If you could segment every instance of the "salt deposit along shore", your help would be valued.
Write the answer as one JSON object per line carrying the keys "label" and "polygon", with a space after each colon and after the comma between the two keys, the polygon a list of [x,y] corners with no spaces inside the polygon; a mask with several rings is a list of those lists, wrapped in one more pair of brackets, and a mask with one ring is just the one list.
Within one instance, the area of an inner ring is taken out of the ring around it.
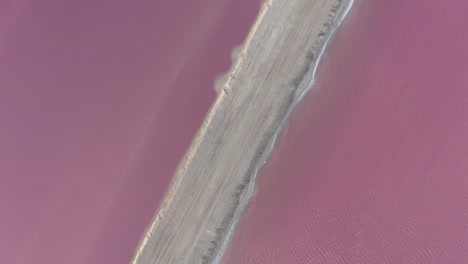
{"label": "salt deposit along shore", "polygon": [[350,9],[353,1],[302,0],[288,1],[271,0],[264,3],[245,43],[234,55],[235,59],[231,70],[217,85],[218,96],[191,147],[180,165],[162,205],[142,241],[133,261],[134,264],[166,263],[218,263],[227,245],[239,218],[253,194],[255,177],[273,149],[277,138],[293,109],[313,84],[318,63],[334,32]]}

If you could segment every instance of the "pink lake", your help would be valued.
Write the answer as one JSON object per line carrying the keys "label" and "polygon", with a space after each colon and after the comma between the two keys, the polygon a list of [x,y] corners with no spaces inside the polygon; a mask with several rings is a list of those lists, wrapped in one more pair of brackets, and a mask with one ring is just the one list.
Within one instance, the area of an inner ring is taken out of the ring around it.
{"label": "pink lake", "polygon": [[232,49],[243,42],[260,6],[260,0],[141,1],[117,0],[92,1],[34,0],[2,0],[0,4],[0,264],[129,263],[140,238],[158,208],[178,164],[188,147],[216,95],[213,86],[215,79],[230,67]]}
{"label": "pink lake", "polygon": [[415,264],[440,263],[468,263],[468,15],[468,1],[460,0],[376,0],[358,0],[336,36],[320,66],[316,85],[296,110],[271,159],[260,175],[256,194],[240,222],[223,263],[288,264],[324,263],[411,263]]}

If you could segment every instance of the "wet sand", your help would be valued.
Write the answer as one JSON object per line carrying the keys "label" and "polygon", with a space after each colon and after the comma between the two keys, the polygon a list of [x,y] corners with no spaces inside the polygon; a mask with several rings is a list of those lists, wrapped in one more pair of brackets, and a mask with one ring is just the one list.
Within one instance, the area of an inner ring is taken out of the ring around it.
{"label": "wet sand", "polygon": [[0,0],[0,263],[19,264],[129,263],[140,239],[158,207],[178,165],[216,96],[213,82],[231,66],[231,51],[244,40],[258,11],[260,1],[203,0],[199,1],[102,1]]}
{"label": "wet sand", "polygon": [[296,263],[466,263],[468,259],[468,107],[468,51],[468,37],[466,33],[468,3],[461,0],[439,1],[372,1],[358,0],[339,30],[318,71],[317,83],[294,113],[272,157],[259,176],[256,194],[240,222],[223,262],[227,264]]}

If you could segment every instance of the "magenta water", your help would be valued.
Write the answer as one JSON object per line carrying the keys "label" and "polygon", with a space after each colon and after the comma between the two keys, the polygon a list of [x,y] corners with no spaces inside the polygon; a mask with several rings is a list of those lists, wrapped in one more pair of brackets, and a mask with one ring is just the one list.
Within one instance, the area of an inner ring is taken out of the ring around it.
{"label": "magenta water", "polygon": [[416,0],[410,1],[358,0],[355,4],[325,55],[317,73],[317,82],[293,115],[271,159],[259,176],[256,194],[242,218],[223,261],[228,264],[241,263],[300,263],[468,263],[468,61],[468,37],[466,33],[468,2],[460,0],[438,1]]}
{"label": "magenta water", "polygon": [[0,264],[129,263],[140,238],[158,208],[178,163],[187,149],[215,97],[213,85],[216,78],[229,68],[231,51],[244,40],[256,15],[261,1],[204,0],[200,1],[149,1],[107,0],[103,1],[5,0],[0,2]]}

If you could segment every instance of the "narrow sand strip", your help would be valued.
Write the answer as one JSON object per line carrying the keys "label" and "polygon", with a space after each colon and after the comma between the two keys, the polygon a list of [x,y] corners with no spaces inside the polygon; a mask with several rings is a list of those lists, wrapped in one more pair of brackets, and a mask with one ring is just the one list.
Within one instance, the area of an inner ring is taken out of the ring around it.
{"label": "narrow sand strip", "polygon": [[248,202],[254,193],[256,176],[273,149],[277,138],[294,108],[314,83],[316,69],[324,51],[333,34],[353,4],[353,0],[299,0],[289,1],[272,0],[265,2],[251,31],[231,70],[219,88],[220,93],[191,147],[178,170],[162,205],[136,253],[133,263],[137,264],[164,263],[219,263],[237,223]]}

